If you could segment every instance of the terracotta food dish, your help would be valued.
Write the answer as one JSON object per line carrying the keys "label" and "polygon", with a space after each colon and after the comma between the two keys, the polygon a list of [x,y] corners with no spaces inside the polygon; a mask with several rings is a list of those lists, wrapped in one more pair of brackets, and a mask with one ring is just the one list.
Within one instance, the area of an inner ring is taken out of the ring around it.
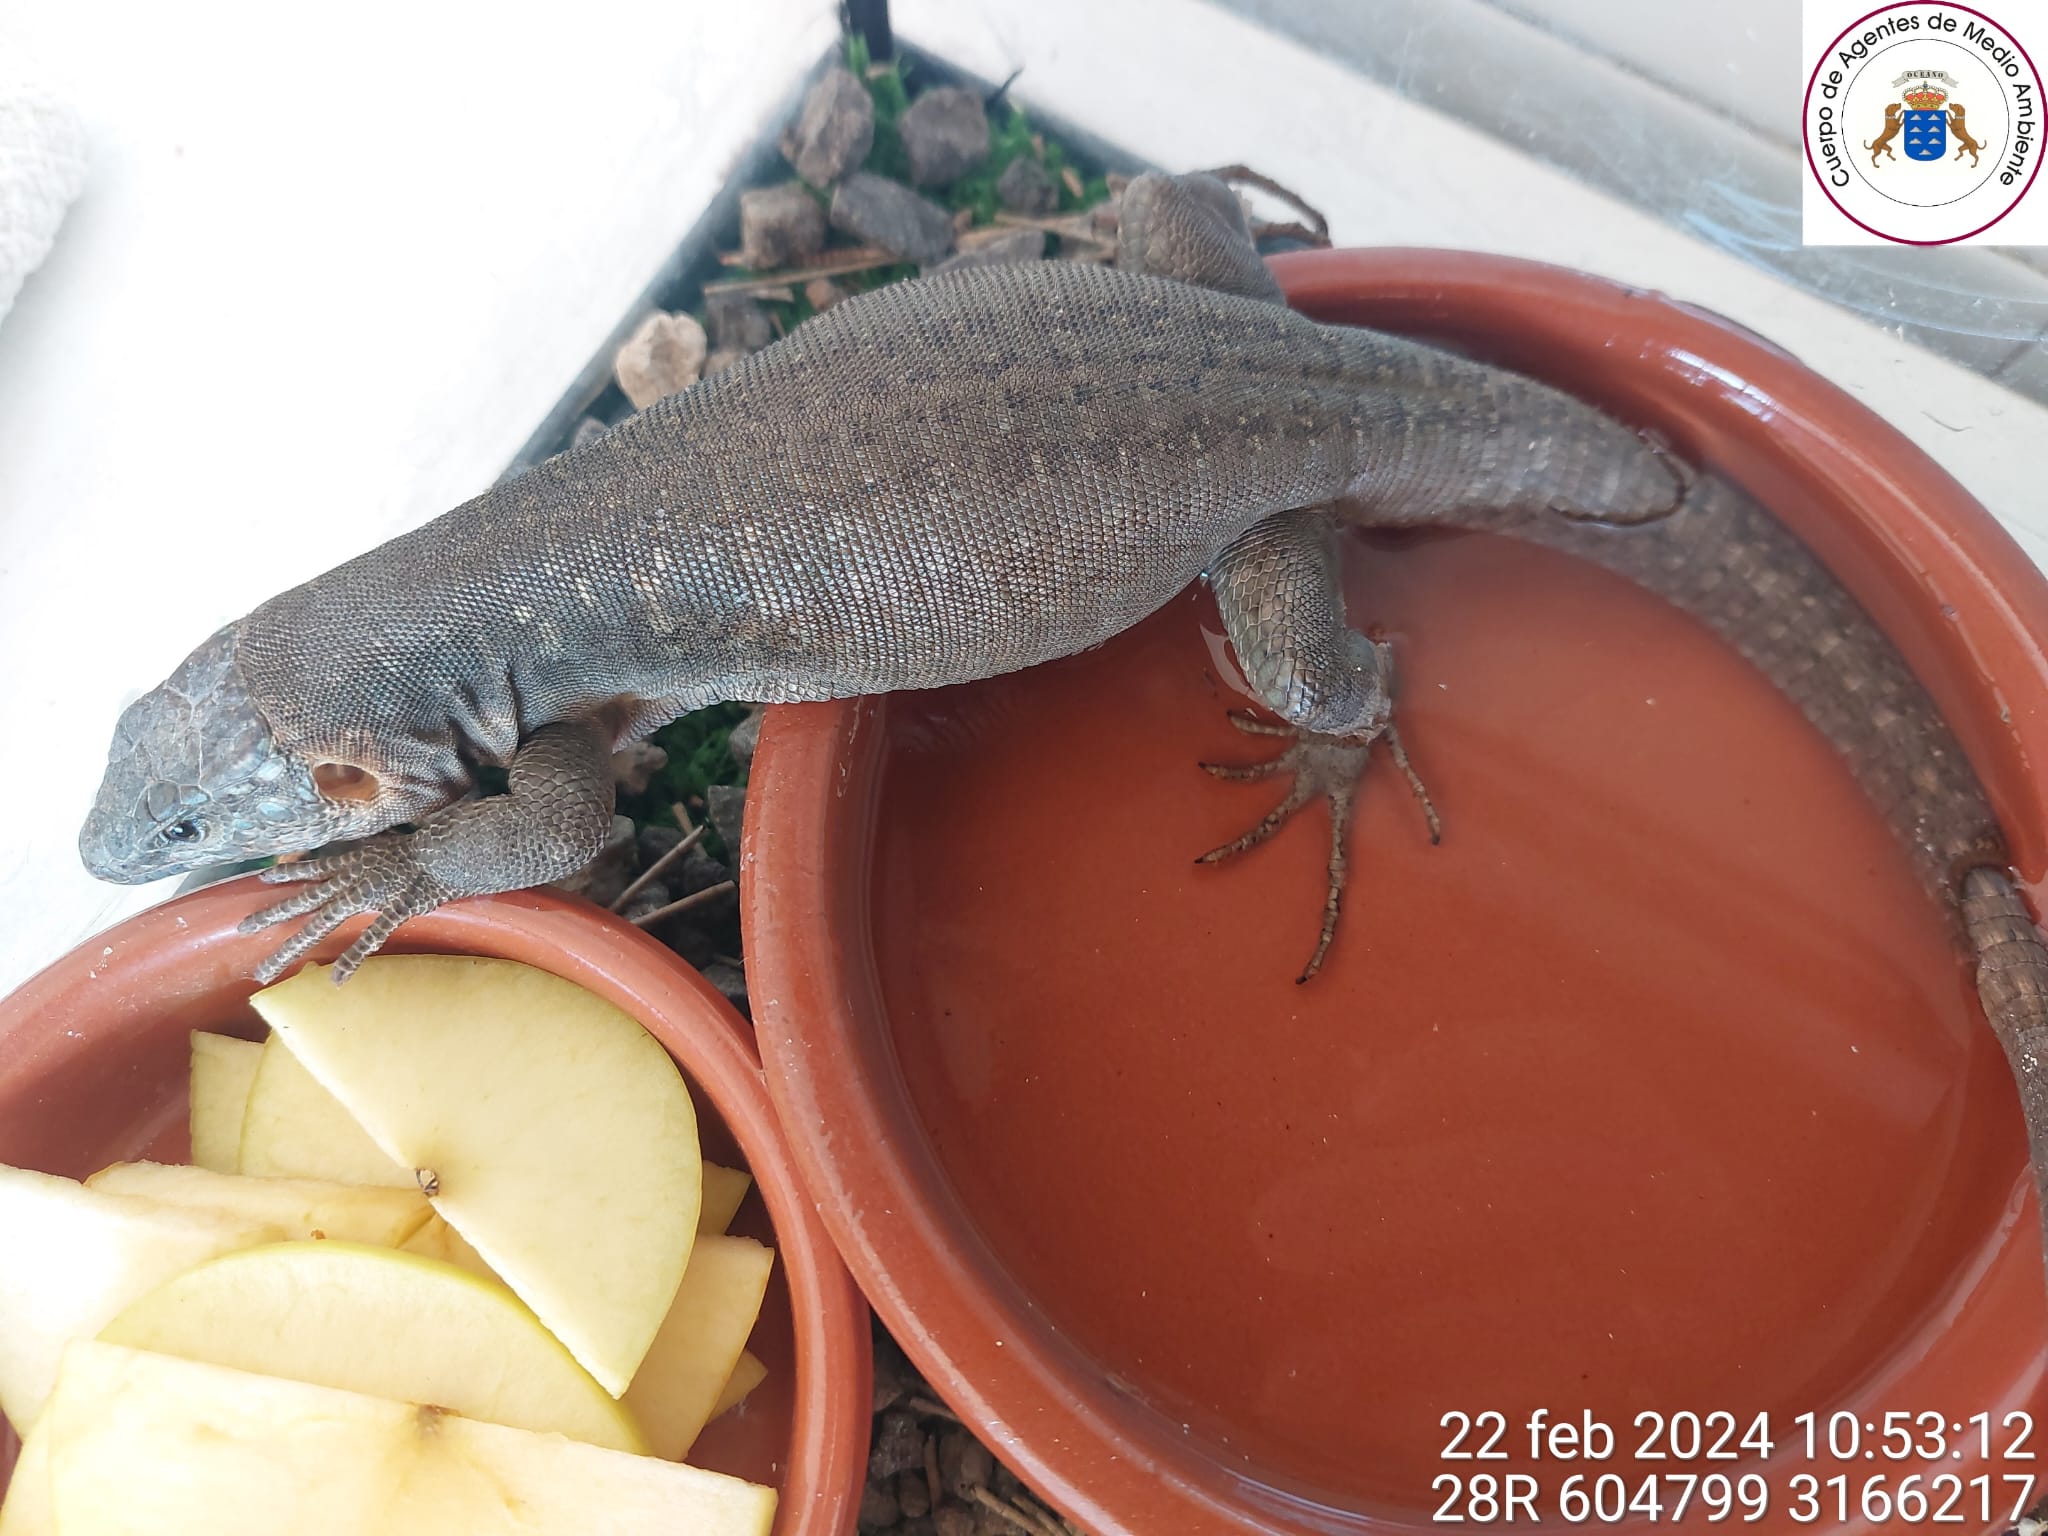
{"label": "terracotta food dish", "polygon": [[[772,711],[750,780],[746,913],[751,990],[772,1095],[839,1247],[882,1317],[956,1409],[1048,1499],[1098,1533],[1423,1531],[1482,1474],[1532,1476],[1549,1524],[1572,1472],[1754,1475],[1769,1497],[1758,1530],[1860,1529],[1866,1505],[1806,1511],[1797,1478],[1867,1477],[1869,1439],[1831,1460],[1828,1414],[1932,1413],[1957,1426],[1934,1462],[1877,1471],[1998,1480],[2005,1438],[1985,1453],[1970,1416],[2048,1410],[2048,1311],[2015,1093],[1960,962],[1881,822],[1818,735],[1708,631],[1602,571],[1488,536],[1356,538],[1347,555],[1351,612],[1396,643],[1399,720],[1446,825],[1435,849],[1397,772],[1374,766],[1353,833],[1347,914],[1323,975],[1296,987],[1320,911],[1326,826],[1319,812],[1234,864],[1194,865],[1280,798],[1281,783],[1218,784],[1195,765],[1270,754],[1224,721],[1245,699],[1210,604],[1195,592],[1096,652],[968,688]],[[1981,507],[1905,439],[1784,353],[1711,315],[1585,276],[1477,254],[1383,250],[1305,254],[1276,263],[1294,303],[1323,318],[1407,332],[1545,377],[1659,433],[1760,496],[1856,591],[1934,692],[1992,793],[2028,883],[2045,871],[2048,585]],[[1722,1411],[1769,1434],[1728,1461],[1669,1444],[1663,1463],[1633,1460],[1653,1421]],[[1532,1459],[1524,1423],[1537,1411],[1610,1425],[1621,1443],[1607,1466]],[[1477,1462],[1491,1435],[1457,1428],[1491,1410],[1517,1429]],[[1801,1413],[1823,1427],[1809,1459]]]}
{"label": "terracotta food dish", "polygon": [[[746,1024],[723,998],[671,952],[622,920],[549,892],[525,892],[463,903],[405,924],[390,949],[505,957],[551,971],[615,1002],[664,1042],[694,1089],[705,1156],[746,1166],[756,1183],[733,1229],[777,1248],[774,1277],[750,1346],[771,1372],[741,1408],[710,1425],[692,1452],[692,1462],[780,1488],[776,1536],[839,1536],[851,1526],[865,1470],[870,1382],[868,1314],[796,1178]],[[181,897],[121,924],[68,954],[0,1003],[0,1162],[80,1177],[116,1159],[186,1159],[188,1031],[199,1028],[261,1038],[261,1025],[244,1001],[256,987],[248,972],[274,945],[274,934],[239,935],[238,922],[276,891],[246,878]],[[19,1442],[5,1432],[0,1464],[11,1467]],[[348,930],[313,956],[331,961]]]}

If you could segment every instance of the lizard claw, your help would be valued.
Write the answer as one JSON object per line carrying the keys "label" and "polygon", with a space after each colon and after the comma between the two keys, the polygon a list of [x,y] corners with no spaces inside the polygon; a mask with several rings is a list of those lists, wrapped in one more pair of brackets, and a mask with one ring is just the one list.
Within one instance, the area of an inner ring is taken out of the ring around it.
{"label": "lizard claw", "polygon": [[1421,804],[1433,844],[1441,841],[1441,821],[1391,722],[1378,732],[1348,736],[1321,735],[1263,721],[1254,716],[1231,712],[1230,722],[1245,734],[1291,738],[1279,757],[1247,765],[1199,764],[1206,771],[1219,778],[1240,781],[1258,780],[1290,772],[1294,778],[1285,797],[1257,824],[1238,837],[1198,857],[1197,864],[1214,864],[1245,852],[1268,840],[1302,808],[1320,797],[1330,805],[1330,845],[1327,892],[1317,945],[1296,983],[1305,983],[1318,973],[1335,934],[1348,875],[1347,839],[1357,783],[1366,768],[1374,742],[1383,739]]}
{"label": "lizard claw", "polygon": [[352,916],[375,912],[375,919],[335,962],[332,973],[335,984],[343,983],[406,919],[432,910],[454,896],[422,867],[406,836],[379,840],[333,856],[278,865],[260,872],[259,879],[270,884],[305,883],[306,888],[281,902],[250,915],[238,927],[250,934],[310,913],[309,919],[254,971],[257,980],[270,984]]}

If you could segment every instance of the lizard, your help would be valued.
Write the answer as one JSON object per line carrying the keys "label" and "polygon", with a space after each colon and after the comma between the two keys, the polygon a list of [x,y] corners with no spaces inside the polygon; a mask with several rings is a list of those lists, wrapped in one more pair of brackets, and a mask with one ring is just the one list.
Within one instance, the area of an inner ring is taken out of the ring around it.
{"label": "lizard", "polygon": [[[1061,261],[974,268],[891,285],[835,305],[760,352],[405,534],[274,598],[214,634],[121,715],[79,849],[94,875],[131,883],[248,858],[354,845],[262,872],[300,890],[247,919],[248,931],[305,919],[256,973],[271,981],[353,916],[371,918],[332,969],[340,983],[405,920],[455,898],[548,883],[595,856],[611,829],[610,753],[684,712],[719,701],[795,702],[961,683],[1045,662],[1106,640],[1205,579],[1248,683],[1291,739],[1265,764],[1207,766],[1227,776],[1293,776],[1274,812],[1208,861],[1253,848],[1311,802],[1330,807],[1329,881],[1311,976],[1339,926],[1353,785],[1382,741],[1423,793],[1394,728],[1392,652],[1349,624],[1337,580],[1337,539],[1347,525],[1482,528],[1554,546],[1616,569],[1704,621],[1752,661],[1846,757],[1975,960],[1977,989],[2019,1084],[2038,1191],[2048,1198],[2048,961],[1982,788],[1936,708],[1874,623],[1803,545],[1733,483],[1683,464],[1662,443],[1543,383],[1399,337],[1319,322],[1288,309],[1231,192],[1213,178],[1147,173],[1125,190],[1114,267]],[[472,793],[481,764],[509,770],[504,794]]]}

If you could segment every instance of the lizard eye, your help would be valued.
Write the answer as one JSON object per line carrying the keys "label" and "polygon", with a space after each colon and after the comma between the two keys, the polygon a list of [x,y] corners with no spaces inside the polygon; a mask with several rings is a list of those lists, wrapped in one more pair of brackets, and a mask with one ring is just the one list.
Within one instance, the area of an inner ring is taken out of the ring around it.
{"label": "lizard eye", "polygon": [[165,841],[184,844],[199,841],[201,834],[201,828],[195,820],[184,819],[168,825],[162,829],[161,836]]}

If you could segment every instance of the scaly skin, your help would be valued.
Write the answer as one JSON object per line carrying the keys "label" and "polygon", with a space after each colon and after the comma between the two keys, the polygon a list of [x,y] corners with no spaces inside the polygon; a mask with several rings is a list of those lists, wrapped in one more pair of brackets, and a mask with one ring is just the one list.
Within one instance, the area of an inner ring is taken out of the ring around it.
{"label": "scaly skin", "polygon": [[[404,918],[453,897],[538,884],[573,872],[601,846],[610,813],[605,754],[682,712],[722,699],[795,701],[952,684],[1028,666],[1102,642],[1206,575],[1250,680],[1301,737],[1272,769],[1302,776],[1287,804],[1239,844],[1260,842],[1298,805],[1326,796],[1336,822],[1320,957],[1338,923],[1350,782],[1393,716],[1385,654],[1344,625],[1331,542],[1337,523],[1482,526],[1557,545],[1622,570],[1719,630],[1841,749],[1978,955],[1979,992],[2021,1081],[2036,1169],[2048,1168],[2048,954],[2011,882],[1997,825],[1960,749],[1885,639],[1804,548],[1732,485],[1692,476],[1626,427],[1544,385],[1389,336],[1318,324],[1283,308],[1228,192],[1201,178],[1143,177],[1124,198],[1119,271],[1056,262],[978,269],[888,288],[833,308],[773,347],[402,537],[274,599],[220,633],[122,718],[81,854],[102,878],[131,881],[418,824],[417,832],[267,875],[310,887],[252,922],[310,919],[262,974],[272,976],[351,914],[381,914],[336,967],[340,980]],[[466,800],[481,763],[512,766],[508,795]]]}

